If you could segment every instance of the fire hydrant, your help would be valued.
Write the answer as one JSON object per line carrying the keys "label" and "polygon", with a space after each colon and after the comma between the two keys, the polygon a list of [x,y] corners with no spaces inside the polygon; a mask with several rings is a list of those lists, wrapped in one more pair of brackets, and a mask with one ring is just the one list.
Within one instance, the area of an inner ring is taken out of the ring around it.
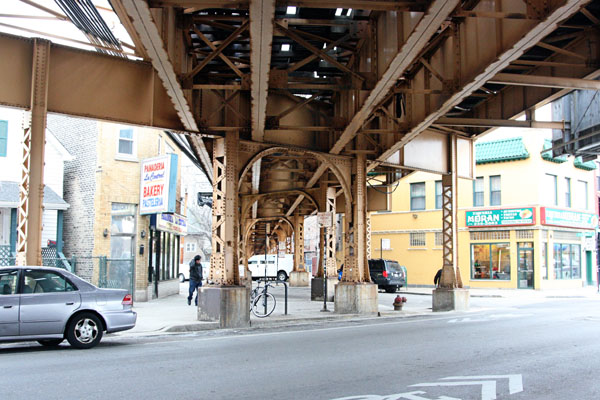
{"label": "fire hydrant", "polygon": [[407,301],[406,297],[401,297],[399,294],[395,299],[393,303],[394,309],[395,311],[399,311],[402,310],[403,304]]}

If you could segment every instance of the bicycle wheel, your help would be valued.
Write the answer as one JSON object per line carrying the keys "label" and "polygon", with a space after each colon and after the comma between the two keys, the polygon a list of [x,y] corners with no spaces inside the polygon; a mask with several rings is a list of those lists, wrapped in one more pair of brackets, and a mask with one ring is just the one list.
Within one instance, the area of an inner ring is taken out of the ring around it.
{"label": "bicycle wheel", "polygon": [[262,293],[257,296],[252,305],[252,313],[257,317],[261,318],[269,316],[274,310],[276,305],[276,301],[274,296],[270,293]]}

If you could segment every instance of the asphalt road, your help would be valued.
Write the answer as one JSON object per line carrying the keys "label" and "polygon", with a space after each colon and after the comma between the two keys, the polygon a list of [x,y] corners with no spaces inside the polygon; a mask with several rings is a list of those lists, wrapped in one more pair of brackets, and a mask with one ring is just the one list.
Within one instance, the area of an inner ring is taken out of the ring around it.
{"label": "asphalt road", "polygon": [[57,349],[47,349],[32,343],[0,344],[0,399],[87,399],[335,399],[347,397],[369,400],[414,399],[600,399],[600,312],[597,299],[554,299],[547,302],[475,313],[440,313],[429,316],[390,321],[376,318],[360,322],[342,322],[266,330],[220,331],[135,338],[108,337],[96,348],[89,350],[73,350],[65,343]]}

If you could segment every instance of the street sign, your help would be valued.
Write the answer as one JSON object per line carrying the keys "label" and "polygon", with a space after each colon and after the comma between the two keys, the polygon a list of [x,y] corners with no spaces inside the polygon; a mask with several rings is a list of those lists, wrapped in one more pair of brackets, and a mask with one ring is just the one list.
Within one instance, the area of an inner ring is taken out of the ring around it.
{"label": "street sign", "polygon": [[329,228],[332,227],[333,221],[333,213],[331,212],[321,212],[317,213],[317,220],[319,227],[325,228]]}

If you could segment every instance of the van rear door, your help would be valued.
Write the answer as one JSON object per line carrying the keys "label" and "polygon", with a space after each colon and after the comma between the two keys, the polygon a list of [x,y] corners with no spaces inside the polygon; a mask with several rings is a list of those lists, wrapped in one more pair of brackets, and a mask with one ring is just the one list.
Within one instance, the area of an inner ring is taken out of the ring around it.
{"label": "van rear door", "polygon": [[379,284],[380,283],[386,278],[383,277],[384,265],[384,261],[380,259],[375,259],[373,260],[368,260],[371,278],[374,282]]}

